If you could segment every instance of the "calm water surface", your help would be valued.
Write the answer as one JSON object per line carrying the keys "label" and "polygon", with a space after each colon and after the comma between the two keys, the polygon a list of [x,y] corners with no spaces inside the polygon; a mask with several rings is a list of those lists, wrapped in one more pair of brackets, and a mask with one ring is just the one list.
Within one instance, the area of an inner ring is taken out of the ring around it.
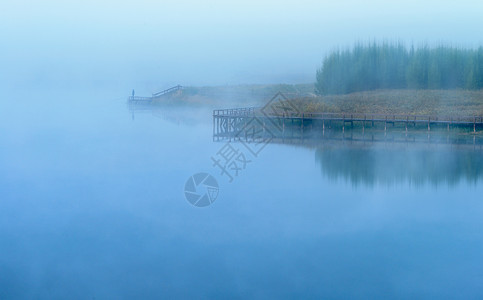
{"label": "calm water surface", "polygon": [[[118,100],[106,91],[52,93],[29,91],[0,102],[0,299],[69,299],[230,298],[483,298],[483,186],[480,172],[481,152],[462,154],[465,159],[448,161],[448,155],[430,149],[411,152],[391,149],[372,151],[346,150],[336,152],[331,144],[324,148],[275,144],[268,144],[258,157],[247,156],[251,161],[231,183],[210,160],[226,143],[212,141],[211,111],[195,110],[129,111],[123,98]],[[196,172],[210,172],[219,182],[220,191],[216,202],[205,208],[194,207],[185,200],[183,191],[186,180]],[[395,166],[411,166],[397,174],[383,167],[399,159]],[[437,169],[439,161],[450,166]]]}

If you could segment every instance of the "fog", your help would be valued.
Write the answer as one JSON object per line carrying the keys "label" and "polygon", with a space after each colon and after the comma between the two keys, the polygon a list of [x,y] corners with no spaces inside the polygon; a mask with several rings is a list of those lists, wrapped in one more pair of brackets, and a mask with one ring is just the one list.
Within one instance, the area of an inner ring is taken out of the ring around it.
{"label": "fog", "polygon": [[[481,35],[483,3],[466,1],[294,1],[78,0],[1,0],[0,5],[0,169],[0,299],[284,299],[482,298],[483,224],[482,120],[458,124],[435,124],[439,119],[401,119],[396,113],[479,112],[482,96],[481,91],[398,91],[390,93],[314,97],[312,83],[325,55],[340,47],[349,47],[358,41],[394,41],[475,47],[483,44]],[[160,97],[141,97],[179,84],[184,86]],[[323,120],[313,117],[319,108],[340,116]],[[218,116],[213,109],[243,107]],[[345,120],[348,114],[364,114],[364,119]],[[366,120],[366,113],[386,113],[385,120],[374,115]],[[210,207],[197,207],[201,199],[209,199]],[[212,177],[210,184],[197,180]],[[296,116],[299,103],[303,118]],[[266,105],[263,109],[245,108]]]}
{"label": "fog", "polygon": [[8,87],[20,89],[27,85],[43,88],[113,87],[125,94],[133,88],[144,94],[177,84],[188,85],[216,85],[254,83],[306,83],[315,81],[315,71],[320,65],[324,55],[335,48],[349,46],[356,41],[379,40],[398,40],[408,43],[438,43],[443,42],[469,47],[481,45],[482,40],[479,28],[483,28],[483,3],[478,1],[347,1],[239,1],[148,1],[63,1],[3,0],[0,6],[0,38],[2,42],[0,53],[0,81]]}

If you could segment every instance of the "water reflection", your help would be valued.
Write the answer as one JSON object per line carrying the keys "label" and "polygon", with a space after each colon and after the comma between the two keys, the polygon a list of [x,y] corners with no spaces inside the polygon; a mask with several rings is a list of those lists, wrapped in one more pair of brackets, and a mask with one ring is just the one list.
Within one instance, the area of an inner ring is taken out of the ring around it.
{"label": "water reflection", "polygon": [[449,131],[445,128],[428,131],[416,128],[409,132],[400,128],[382,129],[375,127],[362,130],[358,128],[343,128],[344,124],[333,124],[330,128],[310,125],[305,127],[296,124],[278,129],[266,118],[257,117],[255,122],[246,117],[235,116],[235,117],[219,117],[214,120],[213,137],[215,141],[228,141],[259,144],[264,143],[284,144],[315,149],[315,160],[319,164],[324,177],[334,181],[344,180],[355,185],[373,186],[377,184],[390,185],[401,183],[420,186],[429,184],[435,186],[442,185],[455,185],[461,181],[476,182],[482,178],[483,156],[483,140],[481,135],[468,132],[468,128],[457,128]]}
{"label": "water reflection", "polygon": [[136,103],[128,102],[127,105],[132,120],[135,121],[137,116],[146,114],[150,114],[155,117],[176,125],[184,124],[191,126],[196,126],[202,124],[210,124],[212,109],[205,107],[199,107],[195,109],[190,109],[174,105],[169,105],[142,103]]}
{"label": "water reflection", "polygon": [[399,145],[389,144],[379,147],[370,147],[327,144],[326,146],[320,147],[315,151],[315,160],[319,164],[323,175],[331,180],[345,180],[357,185],[362,184],[371,186],[377,184],[384,184],[388,185],[405,182],[419,186],[427,184],[431,184],[436,186],[441,184],[454,185],[463,180],[470,182],[481,180],[483,172],[483,156],[481,151],[468,148],[418,145],[412,145],[403,147]]}
{"label": "water reflection", "polygon": [[[408,132],[403,128],[391,127],[387,129],[375,127],[365,129],[346,127],[335,122],[328,126],[322,126],[310,122],[301,127],[297,122],[284,125],[282,131],[267,119],[256,117],[257,122],[250,122],[252,118],[235,117],[213,120],[213,141],[218,142],[232,141],[258,144],[262,143],[283,144],[295,147],[305,147],[315,150],[315,161],[320,167],[323,177],[333,181],[343,180],[356,186],[360,185],[373,186],[378,184],[391,185],[400,183],[418,186],[429,185],[435,186],[442,185],[452,186],[462,182],[478,182],[483,176],[483,139],[481,135],[472,133],[464,128],[455,128],[448,132],[445,126],[428,131],[423,128],[416,128]],[[154,116],[176,124],[182,123],[191,125],[210,124],[211,110],[190,110],[137,105],[129,107],[131,114],[149,112]]]}

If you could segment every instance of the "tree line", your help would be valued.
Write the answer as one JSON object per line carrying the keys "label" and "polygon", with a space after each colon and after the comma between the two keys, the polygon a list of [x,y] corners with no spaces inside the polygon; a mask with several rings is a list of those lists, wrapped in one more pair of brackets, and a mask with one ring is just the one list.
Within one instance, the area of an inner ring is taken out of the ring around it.
{"label": "tree line", "polygon": [[357,43],[352,49],[334,51],[325,57],[321,68],[316,71],[316,93],[321,94],[345,94],[354,92],[381,89],[468,89],[473,90],[483,88],[483,46],[476,49],[466,49],[443,45],[435,47],[423,46],[416,48],[412,45],[409,49],[401,43],[374,43],[368,44]]}

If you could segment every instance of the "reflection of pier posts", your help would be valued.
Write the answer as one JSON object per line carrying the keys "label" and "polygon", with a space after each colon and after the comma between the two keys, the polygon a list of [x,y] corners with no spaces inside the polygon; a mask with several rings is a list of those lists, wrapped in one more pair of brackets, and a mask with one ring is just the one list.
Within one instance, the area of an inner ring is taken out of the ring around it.
{"label": "reflection of pier posts", "polygon": [[302,142],[304,138],[304,117],[305,117],[304,113],[302,113],[301,126],[301,138]]}
{"label": "reflection of pier posts", "polygon": [[283,113],[282,122],[282,133],[284,136],[285,128],[285,113]]}
{"label": "reflection of pier posts", "polygon": [[304,113],[302,114],[301,125],[301,131],[303,137],[304,129]]}

